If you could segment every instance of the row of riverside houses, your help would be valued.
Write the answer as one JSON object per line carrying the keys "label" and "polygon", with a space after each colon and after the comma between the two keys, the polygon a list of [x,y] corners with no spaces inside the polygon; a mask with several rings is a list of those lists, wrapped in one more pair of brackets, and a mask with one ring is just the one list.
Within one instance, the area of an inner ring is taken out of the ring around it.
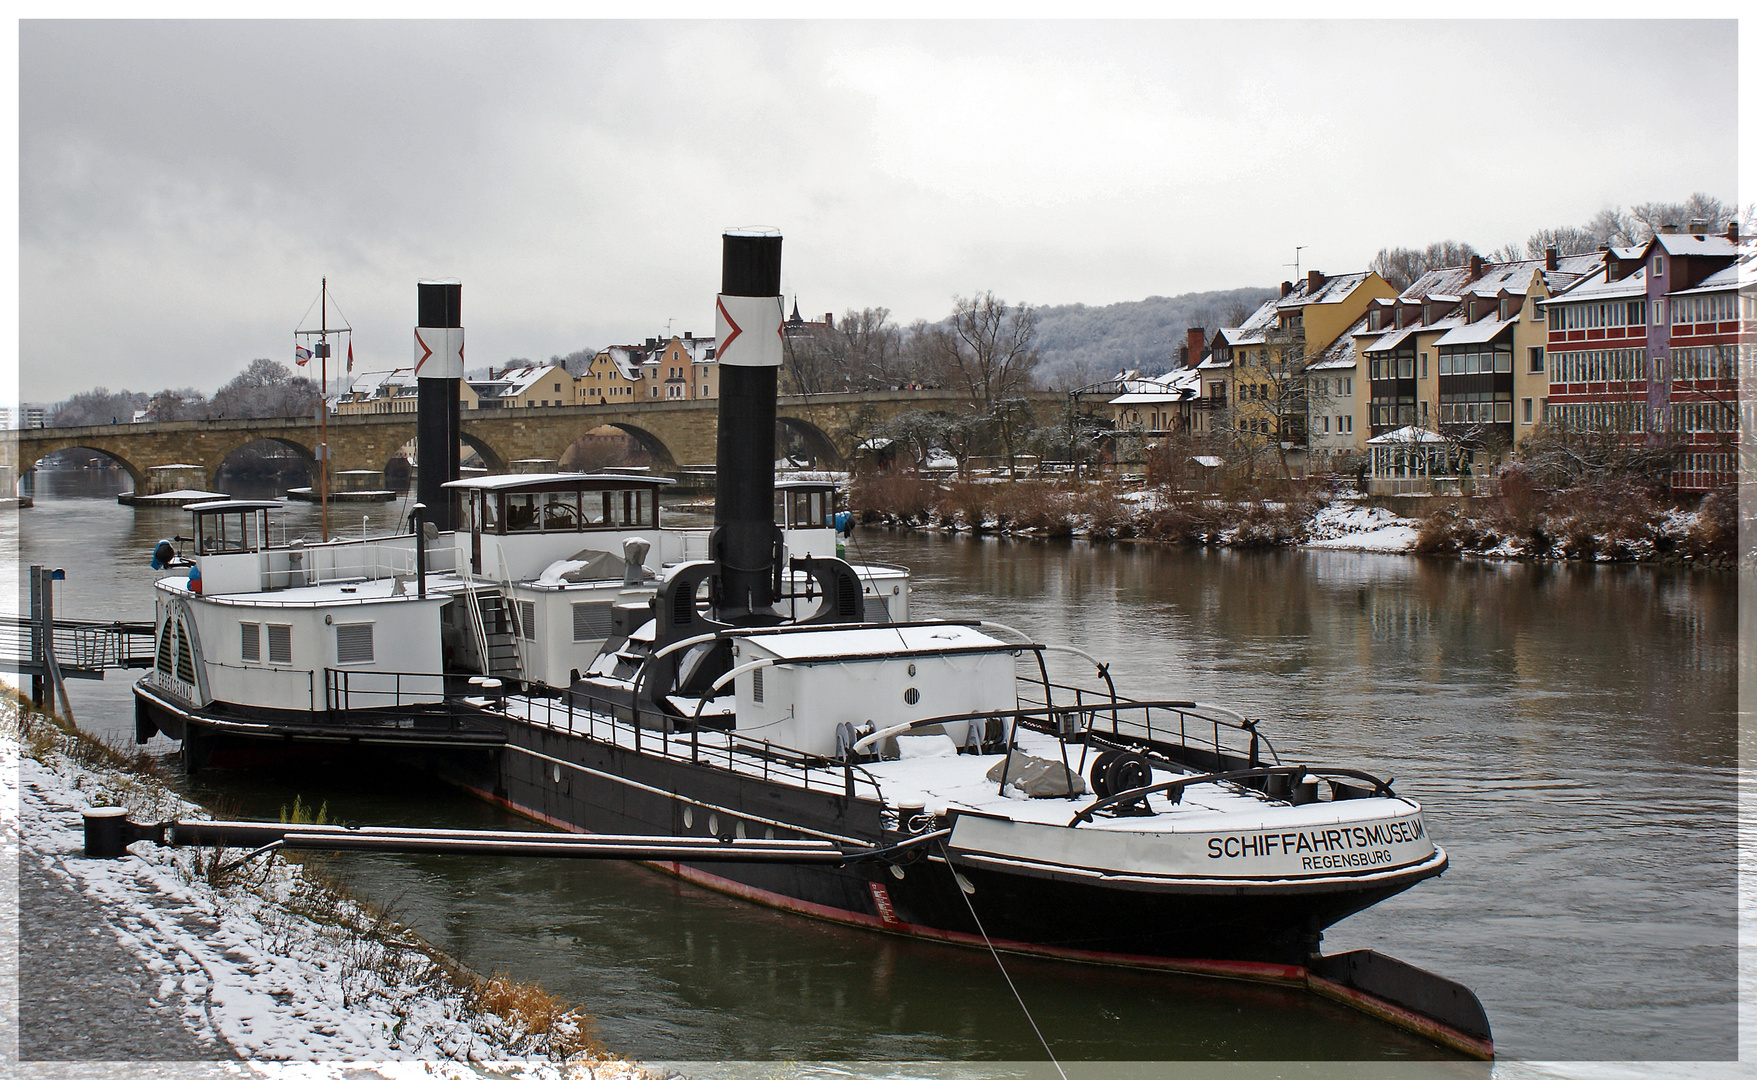
{"label": "row of riverside houses", "polygon": [[[715,340],[687,334],[664,341],[650,337],[644,345],[613,346],[596,353],[584,372],[576,376],[557,363],[489,372],[488,378],[466,378],[460,386],[460,409],[471,410],[613,404],[716,397]],[[343,393],[331,398],[333,412],[340,414],[415,412],[418,399],[417,380],[411,368],[361,373]]]}
{"label": "row of riverside houses", "polygon": [[1283,475],[1364,470],[1375,493],[1455,491],[1492,474],[1541,428],[1630,441],[1666,438],[1677,448],[1671,482],[1675,490],[1704,491],[1734,481],[1737,434],[1737,361],[1757,362],[1751,342],[1757,327],[1757,246],[1739,237],[1736,223],[1723,236],[1664,227],[1642,246],[1505,263],[1472,257],[1467,265],[1429,271],[1400,293],[1372,272],[1331,277],[1316,271],[1282,289],[1239,326],[1219,329],[1206,339],[1193,328],[1176,370],[1153,379],[1122,373],[1112,405],[1115,429],[1151,438],[1179,433],[1195,436],[1250,474],[1273,463]]}
{"label": "row of riverside houses", "polygon": [[[487,379],[466,379],[460,387],[461,409],[519,408],[717,399],[716,339],[687,332],[680,336],[646,338],[644,344],[611,346],[596,353],[582,374],[572,375],[557,363],[509,369],[496,376],[491,368]],[[412,368],[363,373],[330,403],[337,414],[415,412],[419,394]],[[821,324],[801,319],[796,300],[792,315],[783,326],[789,334],[804,333],[815,327],[834,325],[828,313]]]}

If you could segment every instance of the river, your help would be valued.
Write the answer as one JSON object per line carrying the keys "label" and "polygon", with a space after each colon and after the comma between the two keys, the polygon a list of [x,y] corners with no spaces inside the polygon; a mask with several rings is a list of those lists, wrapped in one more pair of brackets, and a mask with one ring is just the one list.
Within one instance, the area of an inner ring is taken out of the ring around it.
{"label": "river", "polygon": [[[1431,833],[1452,855],[1450,872],[1331,928],[1325,951],[1370,947],[1465,983],[1484,1000],[1503,1057],[1548,1060],[1723,1060],[1737,1055],[1736,801],[1736,583],[1731,575],[1644,567],[1516,564],[1320,551],[1243,551],[984,539],[862,529],[849,556],[912,566],[917,616],[977,614],[1112,659],[1118,685],[1137,697],[1199,696],[1260,716],[1285,761],[1363,766],[1425,804]],[[635,866],[363,856],[339,864],[356,888],[480,971],[508,971],[586,1005],[612,1048],[645,1060],[1041,1060],[1042,1047],[989,955],[820,924],[721,897]],[[1430,1044],[1304,994],[1243,984],[1008,958],[1007,971],[1057,1057],[1069,1060],[1289,1060],[1447,1057]],[[115,474],[38,473],[36,508],[0,518],[0,543],[18,542],[20,562],[65,567],[57,612],[71,617],[150,618],[151,544],[184,529],[186,514],[117,506]],[[297,795],[357,822],[528,827],[418,775],[210,772],[196,779],[195,794],[236,812],[273,817]],[[72,683],[75,711],[86,729],[132,739],[130,680],[114,672],[107,681]],[[382,528],[402,506],[336,507],[331,524],[343,532]],[[315,508],[296,504],[283,515],[292,532],[316,532]]]}

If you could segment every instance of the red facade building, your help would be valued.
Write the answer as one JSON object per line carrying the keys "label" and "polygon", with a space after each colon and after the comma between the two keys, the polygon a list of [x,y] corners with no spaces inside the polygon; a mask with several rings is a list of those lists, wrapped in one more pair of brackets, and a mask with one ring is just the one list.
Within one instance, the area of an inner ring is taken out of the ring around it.
{"label": "red facade building", "polygon": [[1608,433],[1653,441],[1673,440],[1678,450],[1671,479],[1674,490],[1704,491],[1737,481],[1739,347],[1757,328],[1751,285],[1757,270],[1757,247],[1741,241],[1735,224],[1723,235],[1663,230],[1642,247],[1607,250],[1603,268],[1545,303],[1548,320],[1545,366],[1550,379],[1544,422],[1579,432]]}

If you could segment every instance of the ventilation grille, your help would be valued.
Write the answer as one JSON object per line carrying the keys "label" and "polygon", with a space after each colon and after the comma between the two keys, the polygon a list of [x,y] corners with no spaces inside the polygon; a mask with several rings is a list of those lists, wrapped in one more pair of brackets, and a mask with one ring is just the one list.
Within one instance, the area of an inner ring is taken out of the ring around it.
{"label": "ventilation grille", "polygon": [[259,662],[261,658],[261,640],[260,625],[253,623],[241,623],[241,660],[248,662]]}
{"label": "ventilation grille", "polygon": [[851,576],[844,575],[839,577],[837,603],[838,617],[843,621],[851,621],[855,619],[860,608],[860,588],[856,579]]}
{"label": "ventilation grille", "polygon": [[764,699],[764,673],[766,669],[758,668],[752,672],[752,699],[754,703],[762,703]]}
{"label": "ventilation grille", "polygon": [[691,587],[678,587],[674,593],[672,618],[674,626],[688,626],[691,622],[694,614],[695,598],[695,589]]}
{"label": "ventilation grille", "polygon": [[167,617],[164,622],[160,639],[156,665],[157,670],[168,676],[172,674],[173,639],[175,630],[175,623],[173,619]]}
{"label": "ventilation grille", "polygon": [[536,622],[534,601],[515,601],[515,607],[518,626],[516,628],[519,636],[531,641],[536,641]]}
{"label": "ventilation grille", "polygon": [[341,664],[369,663],[374,661],[373,636],[373,623],[368,623],[336,625],[337,662]]}
{"label": "ventilation grille", "polygon": [[267,628],[269,662],[273,664],[292,664],[291,640],[291,626],[270,624]]}
{"label": "ventilation grille", "polygon": [[177,677],[186,683],[195,684],[195,676],[191,647],[186,627],[179,620],[178,627],[177,656]]}
{"label": "ventilation grille", "polygon": [[610,604],[596,603],[577,603],[572,605],[573,629],[573,641],[579,642],[609,638],[612,628],[612,612]]}

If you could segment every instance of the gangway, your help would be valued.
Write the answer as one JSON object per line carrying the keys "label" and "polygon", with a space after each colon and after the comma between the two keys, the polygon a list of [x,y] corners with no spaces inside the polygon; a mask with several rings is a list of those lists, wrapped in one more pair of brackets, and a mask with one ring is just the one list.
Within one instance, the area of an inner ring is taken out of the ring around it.
{"label": "gangway", "polygon": [[53,614],[53,581],[64,577],[63,572],[34,565],[28,569],[30,606],[27,613],[0,615],[0,670],[30,676],[33,703],[43,706],[48,690],[59,690],[62,679],[102,679],[107,670],[151,668],[156,630],[152,622],[109,621],[58,619]]}

